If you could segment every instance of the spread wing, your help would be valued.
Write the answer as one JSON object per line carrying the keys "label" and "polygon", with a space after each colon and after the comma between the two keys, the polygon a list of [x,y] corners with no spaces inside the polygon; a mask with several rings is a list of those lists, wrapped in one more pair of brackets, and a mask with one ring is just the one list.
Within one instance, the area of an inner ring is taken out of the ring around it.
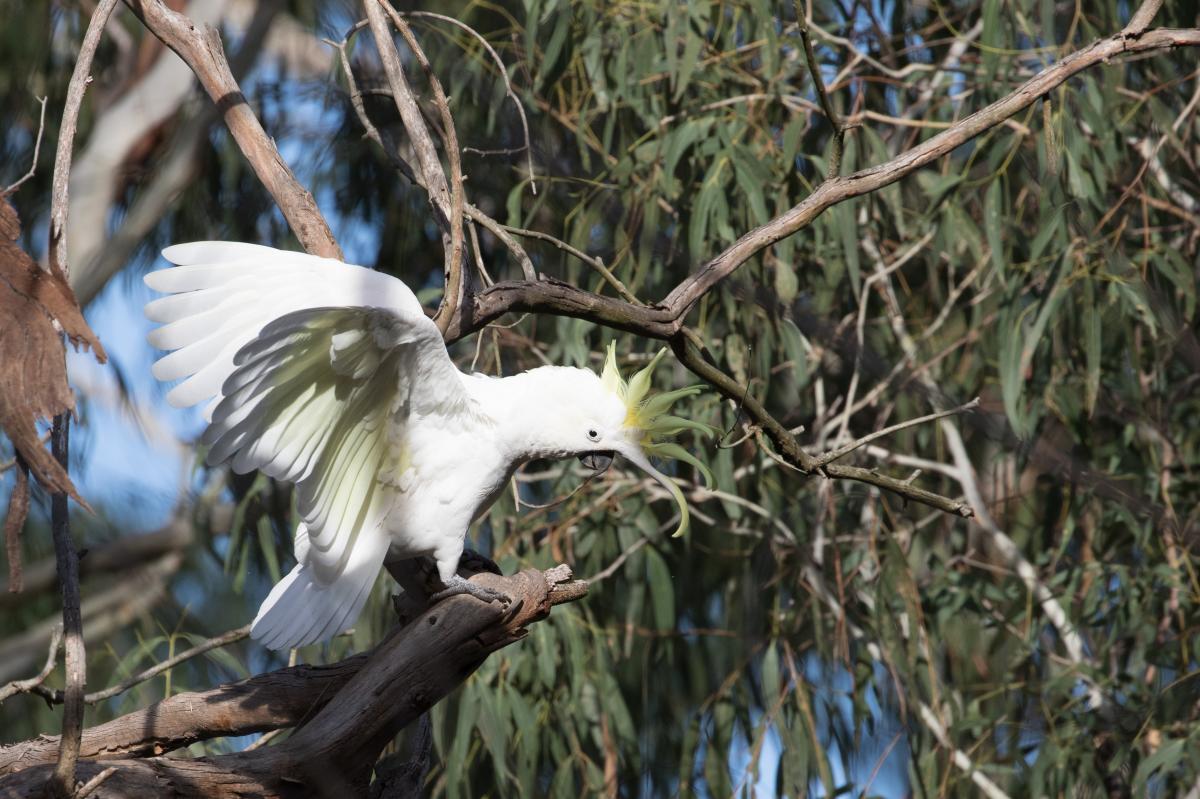
{"label": "spread wing", "polygon": [[413,414],[452,416],[477,413],[439,333],[409,289],[398,279],[336,261],[245,244],[201,243],[168,248],[163,255],[181,266],[149,274],[147,284],[172,295],[148,304],[147,315],[167,324],[151,333],[151,344],[173,351],[154,366],[160,380],[186,378],[167,395],[172,404],[188,405],[215,397],[209,408],[211,423],[204,435],[210,465],[229,460],[237,473],[258,469],[275,478],[296,483],[298,510],[306,526],[309,546],[304,560],[323,584],[339,579],[355,549],[387,550],[381,524],[390,504],[390,487],[379,479],[403,455],[403,427]]}

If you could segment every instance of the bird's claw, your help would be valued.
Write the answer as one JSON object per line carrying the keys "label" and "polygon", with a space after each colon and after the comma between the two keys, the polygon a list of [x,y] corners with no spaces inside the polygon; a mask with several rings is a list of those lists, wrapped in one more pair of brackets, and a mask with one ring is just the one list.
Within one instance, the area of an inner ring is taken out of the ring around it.
{"label": "bird's claw", "polygon": [[498,601],[504,605],[508,605],[511,601],[510,597],[502,592],[468,580],[458,575],[454,575],[450,580],[444,582],[446,588],[430,597],[430,603],[436,603],[453,596],[464,594],[472,596],[484,602]]}

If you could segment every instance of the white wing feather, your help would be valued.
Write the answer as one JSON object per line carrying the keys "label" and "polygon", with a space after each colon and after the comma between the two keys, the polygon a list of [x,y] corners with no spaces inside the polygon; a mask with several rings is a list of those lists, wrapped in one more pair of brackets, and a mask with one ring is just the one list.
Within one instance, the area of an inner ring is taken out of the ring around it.
{"label": "white wing feather", "polygon": [[148,317],[166,323],[150,335],[151,344],[175,351],[156,362],[154,373],[161,380],[186,378],[167,395],[172,404],[184,406],[215,397],[207,412],[211,423],[204,435],[210,465],[229,460],[237,473],[258,469],[275,478],[297,484],[297,506],[304,523],[297,532],[297,567],[273,589],[255,621],[253,635],[274,648],[288,648],[329,637],[354,620],[369,594],[389,543],[382,523],[393,501],[392,488],[378,479],[402,448],[404,425],[409,416],[475,412],[438,332],[410,290],[395,278],[336,261],[254,245],[206,242],[169,247],[163,255],[180,266],[147,275],[148,286],[172,294],[147,305]]}

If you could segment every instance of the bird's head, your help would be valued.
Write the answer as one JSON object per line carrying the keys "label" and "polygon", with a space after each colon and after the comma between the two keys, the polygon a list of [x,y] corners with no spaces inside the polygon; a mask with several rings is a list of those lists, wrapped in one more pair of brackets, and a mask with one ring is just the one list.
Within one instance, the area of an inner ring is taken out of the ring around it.
{"label": "bird's head", "polygon": [[587,467],[599,472],[608,468],[615,453],[619,453],[655,479],[674,497],[680,512],[680,523],[673,535],[678,536],[685,533],[689,525],[689,511],[683,494],[672,480],[652,465],[650,456],[680,460],[694,465],[711,485],[711,473],[703,463],[671,439],[686,429],[710,435],[715,430],[708,425],[670,414],[671,407],[678,399],[701,392],[702,386],[693,386],[658,394],[650,394],[652,372],[667,350],[660,350],[648,364],[626,381],[617,367],[615,343],[609,345],[604,368],[597,381],[595,374],[584,370],[571,370],[581,378],[574,391],[569,435],[573,442],[570,449]]}

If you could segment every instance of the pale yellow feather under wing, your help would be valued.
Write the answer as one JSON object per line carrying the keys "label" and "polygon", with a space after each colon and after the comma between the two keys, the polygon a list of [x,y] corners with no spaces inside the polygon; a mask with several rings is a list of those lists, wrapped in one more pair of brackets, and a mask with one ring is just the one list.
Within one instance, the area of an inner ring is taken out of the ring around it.
{"label": "pale yellow feather under wing", "polygon": [[261,470],[272,477],[296,483],[297,509],[308,530],[307,561],[321,581],[330,582],[341,574],[360,535],[381,525],[390,503],[387,495],[391,490],[378,479],[396,440],[403,440],[404,364],[413,359],[409,351],[420,346],[420,336],[396,337],[377,342],[371,334],[372,319],[388,315],[384,310],[358,308],[322,308],[293,312],[271,323],[237,354],[235,371],[225,383],[226,396],[217,407],[203,441],[211,447],[208,458],[211,464],[231,459],[235,471]]}

